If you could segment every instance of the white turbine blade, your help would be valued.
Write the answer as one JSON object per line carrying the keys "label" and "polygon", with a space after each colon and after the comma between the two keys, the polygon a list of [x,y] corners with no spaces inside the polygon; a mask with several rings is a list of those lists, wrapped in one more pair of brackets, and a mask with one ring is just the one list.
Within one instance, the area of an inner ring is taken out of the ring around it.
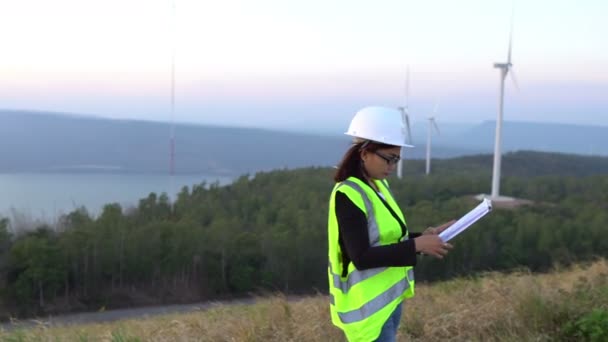
{"label": "white turbine blade", "polygon": [[406,74],[405,91],[405,108],[407,109],[409,102],[409,65],[408,65],[406,70]]}
{"label": "white turbine blade", "polygon": [[515,87],[518,92],[520,91],[520,87],[519,87],[517,79],[513,69],[511,67],[509,70],[510,77]]}
{"label": "white turbine blade", "polygon": [[513,27],[514,15],[514,3],[513,3],[511,19],[511,23],[509,39],[508,55],[507,62],[508,66],[512,65],[511,64],[512,46]]}
{"label": "white turbine blade", "polygon": [[512,45],[512,31],[511,29],[509,41],[508,54],[507,63],[510,67],[511,63]]}
{"label": "white turbine blade", "polygon": [[410,124],[409,116],[406,112],[405,117],[406,126],[407,130],[408,144],[412,145],[412,136]]}
{"label": "white turbine blade", "polygon": [[435,120],[433,119],[435,118],[431,119],[433,127],[434,127],[438,135],[440,135],[440,132]]}

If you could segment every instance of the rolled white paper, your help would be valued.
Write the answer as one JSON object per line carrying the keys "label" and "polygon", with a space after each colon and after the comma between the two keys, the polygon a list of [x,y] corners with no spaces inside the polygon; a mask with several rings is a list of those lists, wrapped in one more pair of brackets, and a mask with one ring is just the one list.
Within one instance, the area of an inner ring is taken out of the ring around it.
{"label": "rolled white paper", "polygon": [[465,230],[479,219],[484,216],[492,210],[492,204],[489,199],[485,198],[480,204],[463,216],[457,221],[438,235],[445,242],[450,240]]}

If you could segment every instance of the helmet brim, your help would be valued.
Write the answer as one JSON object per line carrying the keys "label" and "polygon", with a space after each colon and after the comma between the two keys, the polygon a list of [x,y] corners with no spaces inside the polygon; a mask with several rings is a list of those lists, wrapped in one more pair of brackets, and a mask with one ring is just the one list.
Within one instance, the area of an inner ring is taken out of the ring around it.
{"label": "helmet brim", "polygon": [[344,134],[352,137],[371,141],[376,143],[394,146],[401,147],[412,148],[416,147],[413,145],[407,144],[404,142],[392,141],[394,140],[386,141],[380,141],[376,139],[371,139],[371,138],[359,135],[354,135],[348,132],[345,132]]}

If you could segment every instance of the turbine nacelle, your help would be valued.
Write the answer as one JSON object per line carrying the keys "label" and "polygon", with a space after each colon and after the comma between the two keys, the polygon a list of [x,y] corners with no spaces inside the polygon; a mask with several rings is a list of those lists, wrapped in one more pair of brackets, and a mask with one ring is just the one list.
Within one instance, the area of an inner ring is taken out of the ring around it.
{"label": "turbine nacelle", "polygon": [[509,69],[514,65],[511,63],[494,63],[494,67],[496,68],[505,69]]}

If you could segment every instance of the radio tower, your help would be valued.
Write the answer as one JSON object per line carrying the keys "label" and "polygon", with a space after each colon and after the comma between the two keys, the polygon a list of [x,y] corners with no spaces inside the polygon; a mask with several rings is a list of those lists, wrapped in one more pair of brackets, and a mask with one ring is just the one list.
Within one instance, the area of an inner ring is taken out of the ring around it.
{"label": "radio tower", "polygon": [[171,117],[170,122],[170,140],[169,144],[170,152],[170,164],[169,166],[170,180],[169,199],[174,195],[174,184],[175,162],[175,126],[174,122],[175,112],[175,0],[171,2],[171,50],[171,88],[170,113]]}

